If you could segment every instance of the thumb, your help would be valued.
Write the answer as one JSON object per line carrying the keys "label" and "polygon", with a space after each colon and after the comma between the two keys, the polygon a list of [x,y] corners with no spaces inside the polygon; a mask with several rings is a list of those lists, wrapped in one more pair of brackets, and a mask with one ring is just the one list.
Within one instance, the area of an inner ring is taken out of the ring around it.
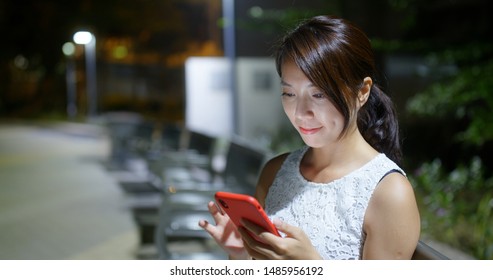
{"label": "thumb", "polygon": [[277,229],[281,232],[282,232],[288,236],[296,236],[298,231],[300,229],[287,223],[282,220],[283,219],[278,218],[274,218],[273,221],[273,223]]}

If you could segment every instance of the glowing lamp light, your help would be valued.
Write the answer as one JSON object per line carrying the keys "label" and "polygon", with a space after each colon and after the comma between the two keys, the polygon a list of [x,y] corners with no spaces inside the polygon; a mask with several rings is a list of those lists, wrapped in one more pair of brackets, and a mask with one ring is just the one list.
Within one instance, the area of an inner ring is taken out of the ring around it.
{"label": "glowing lamp light", "polygon": [[89,44],[93,39],[93,34],[87,31],[78,31],[80,32],[76,32],[73,36],[73,39],[76,44],[80,44],[84,45]]}
{"label": "glowing lamp light", "polygon": [[71,56],[75,54],[75,45],[69,41],[62,46],[62,52],[67,56]]}
{"label": "glowing lamp light", "polygon": [[86,62],[86,82],[88,105],[88,112],[89,116],[95,116],[97,109],[97,93],[96,60],[96,38],[91,32],[85,31],[77,31],[73,36],[73,41],[77,44],[84,45]]}

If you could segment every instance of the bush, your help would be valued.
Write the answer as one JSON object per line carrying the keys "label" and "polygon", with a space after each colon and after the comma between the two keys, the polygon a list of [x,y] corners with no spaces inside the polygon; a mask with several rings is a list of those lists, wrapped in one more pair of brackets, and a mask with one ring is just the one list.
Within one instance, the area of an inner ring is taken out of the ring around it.
{"label": "bush", "polygon": [[441,160],[437,159],[429,163],[425,163],[413,174],[408,176],[415,187],[422,220],[422,230],[425,235],[429,235],[435,239],[448,244],[469,253],[479,259],[493,259],[493,178],[484,178],[484,169],[480,159],[476,156],[468,166],[461,165],[449,173],[444,170]]}

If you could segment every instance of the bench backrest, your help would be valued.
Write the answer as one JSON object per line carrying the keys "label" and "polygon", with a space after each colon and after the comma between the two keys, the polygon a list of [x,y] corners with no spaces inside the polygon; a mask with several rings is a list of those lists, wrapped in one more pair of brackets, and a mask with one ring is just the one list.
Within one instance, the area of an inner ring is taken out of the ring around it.
{"label": "bench backrest", "polygon": [[422,241],[419,241],[416,249],[412,257],[412,260],[448,260],[449,258],[444,255],[426,244]]}

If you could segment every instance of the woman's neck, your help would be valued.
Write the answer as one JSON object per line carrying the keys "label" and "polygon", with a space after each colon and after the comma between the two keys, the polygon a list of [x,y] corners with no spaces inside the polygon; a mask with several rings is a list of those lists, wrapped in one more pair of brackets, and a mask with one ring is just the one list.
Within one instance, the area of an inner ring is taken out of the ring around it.
{"label": "woman's neck", "polygon": [[323,147],[310,148],[305,155],[301,163],[300,170],[305,178],[311,181],[320,182],[328,182],[339,178],[359,168],[374,158],[378,153],[374,148],[370,146],[362,136],[357,129],[347,134],[336,142],[327,145]]}

